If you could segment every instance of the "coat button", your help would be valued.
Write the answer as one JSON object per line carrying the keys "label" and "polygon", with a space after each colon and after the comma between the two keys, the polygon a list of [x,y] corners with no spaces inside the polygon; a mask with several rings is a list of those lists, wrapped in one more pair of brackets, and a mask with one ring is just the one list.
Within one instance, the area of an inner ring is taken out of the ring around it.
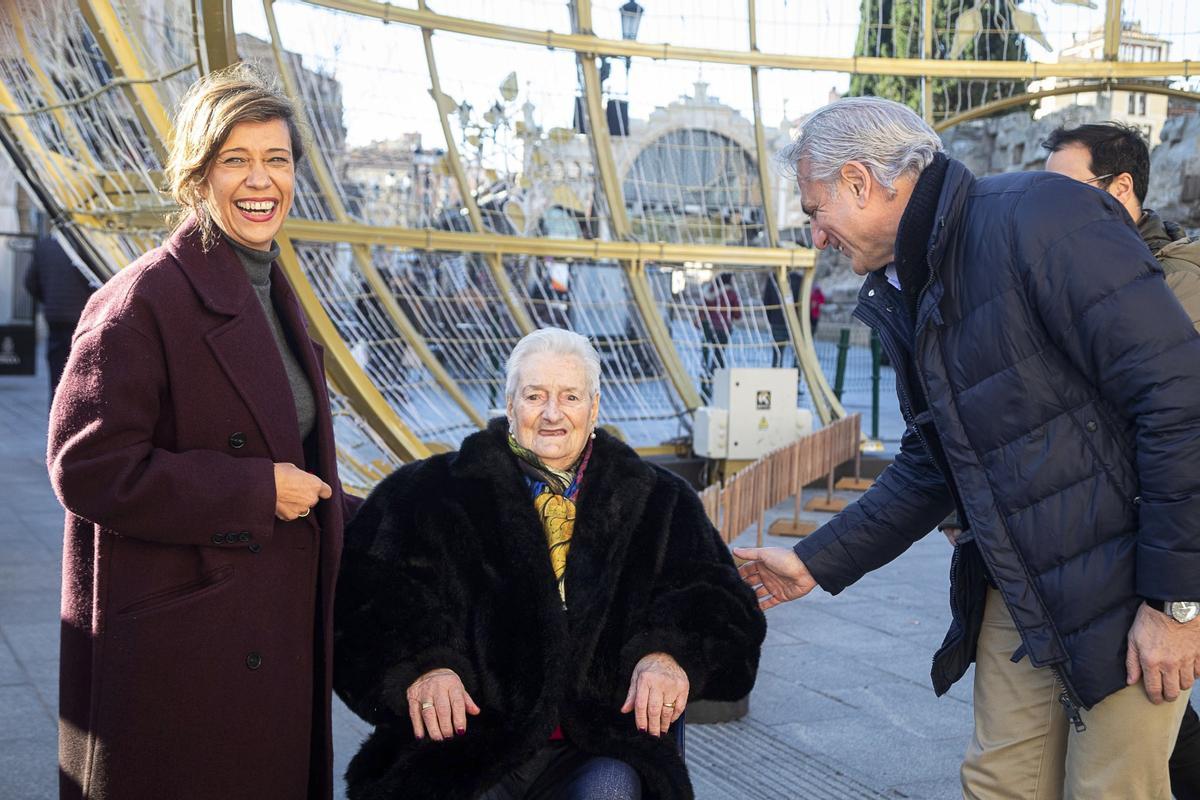
{"label": "coat button", "polygon": [[261,655],[257,652],[250,652],[246,658],[246,666],[251,670],[255,670],[259,669],[262,663]]}
{"label": "coat button", "polygon": [[225,538],[224,534],[218,533],[212,536],[211,539],[214,544],[222,544],[225,542]]}
{"label": "coat button", "polygon": [[236,449],[242,448],[246,443],[246,437],[244,433],[240,432],[235,432],[229,436],[228,442],[231,448]]}
{"label": "coat button", "polygon": [[248,549],[251,553],[256,554],[261,551],[261,545],[255,542],[253,542],[247,545]]}
{"label": "coat button", "polygon": [[248,542],[251,538],[250,532],[244,531],[240,531],[237,536],[237,540],[240,542]]}
{"label": "coat button", "polygon": [[870,289],[867,293],[869,297],[874,297],[876,293],[874,289]]}
{"label": "coat button", "polygon": [[1096,432],[1098,428],[1097,422],[1093,420],[1088,420],[1085,425],[1085,429],[1090,433]]}

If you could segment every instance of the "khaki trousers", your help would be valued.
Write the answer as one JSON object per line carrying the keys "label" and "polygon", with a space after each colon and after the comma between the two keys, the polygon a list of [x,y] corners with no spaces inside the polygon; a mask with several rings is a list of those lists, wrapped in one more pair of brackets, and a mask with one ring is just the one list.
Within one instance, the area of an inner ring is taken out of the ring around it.
{"label": "khaki trousers", "polygon": [[1168,763],[1191,690],[1173,702],[1153,705],[1140,683],[1116,692],[1088,711],[1080,711],[1087,730],[1075,733],[1058,698],[1059,690],[1051,668],[1034,669],[1026,658],[1014,665],[1010,656],[1022,643],[998,590],[989,589],[977,654],[974,693],[975,732],[961,769],[963,796],[969,800],[1059,800],[1171,800]]}

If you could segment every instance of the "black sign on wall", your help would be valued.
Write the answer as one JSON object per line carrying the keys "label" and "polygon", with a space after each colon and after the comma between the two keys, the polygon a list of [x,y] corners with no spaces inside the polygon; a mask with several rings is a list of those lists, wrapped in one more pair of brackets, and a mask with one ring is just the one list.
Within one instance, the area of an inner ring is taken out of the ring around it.
{"label": "black sign on wall", "polygon": [[35,326],[28,324],[21,325],[0,325],[0,375],[34,375],[36,371],[35,359],[36,355],[36,343]]}

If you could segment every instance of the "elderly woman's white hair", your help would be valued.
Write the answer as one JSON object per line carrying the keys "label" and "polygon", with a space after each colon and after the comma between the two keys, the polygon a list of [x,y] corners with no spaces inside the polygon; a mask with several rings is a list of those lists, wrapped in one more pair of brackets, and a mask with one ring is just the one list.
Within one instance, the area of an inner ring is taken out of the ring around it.
{"label": "elderly woman's white hair", "polygon": [[775,156],[787,174],[795,176],[801,161],[806,162],[806,178],[821,183],[832,183],[845,163],[852,161],[862,162],[876,181],[889,190],[893,189],[895,180],[905,174],[917,175],[933,161],[935,154],[943,150],[943,144],[935,131],[909,108],[893,101],[871,96],[840,99],[817,110],[805,121],[798,138]]}
{"label": "elderly woman's white hair", "polygon": [[586,390],[589,397],[595,398],[599,391],[601,364],[599,354],[587,338],[579,334],[559,328],[542,328],[523,337],[512,350],[506,365],[506,398],[511,401],[515,396],[518,386],[520,366],[528,356],[539,353],[549,353],[557,355],[578,357],[583,364],[587,383]]}

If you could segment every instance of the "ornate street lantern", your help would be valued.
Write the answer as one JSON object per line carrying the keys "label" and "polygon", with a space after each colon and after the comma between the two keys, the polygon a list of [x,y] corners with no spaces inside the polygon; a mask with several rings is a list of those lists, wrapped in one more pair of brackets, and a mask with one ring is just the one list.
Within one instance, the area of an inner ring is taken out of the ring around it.
{"label": "ornate street lantern", "polygon": [[630,0],[623,5],[619,9],[621,17],[622,36],[624,40],[636,40],[640,23],[644,9],[634,0]]}

